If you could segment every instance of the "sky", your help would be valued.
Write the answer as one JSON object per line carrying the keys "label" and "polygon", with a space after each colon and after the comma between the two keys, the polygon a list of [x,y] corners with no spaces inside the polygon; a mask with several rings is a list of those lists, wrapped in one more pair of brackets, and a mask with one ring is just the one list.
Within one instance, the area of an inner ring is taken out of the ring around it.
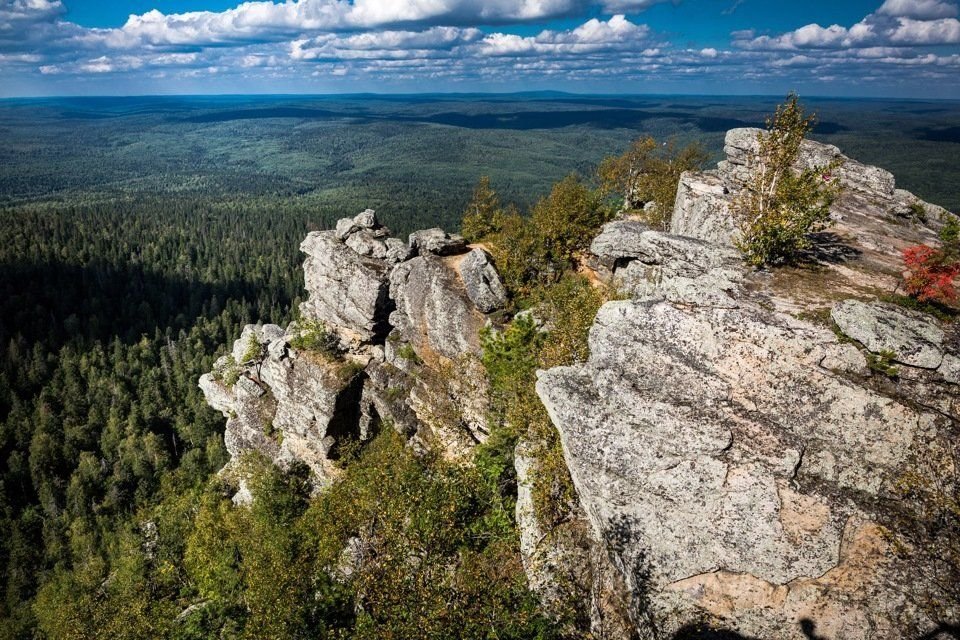
{"label": "sky", "polygon": [[806,95],[960,99],[960,8],[956,0],[289,0],[285,2],[214,0],[0,0],[0,96],[294,93],[382,93],[559,91],[616,94],[783,94],[794,89]]}

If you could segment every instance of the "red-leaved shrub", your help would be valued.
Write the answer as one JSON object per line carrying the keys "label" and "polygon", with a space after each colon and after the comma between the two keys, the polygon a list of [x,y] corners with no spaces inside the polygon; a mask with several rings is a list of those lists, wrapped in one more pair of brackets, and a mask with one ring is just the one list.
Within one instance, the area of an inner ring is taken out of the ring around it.
{"label": "red-leaved shrub", "polygon": [[917,245],[906,248],[903,252],[903,258],[907,271],[904,276],[907,293],[921,302],[934,302],[947,305],[954,303],[958,296],[954,282],[960,274],[960,260],[950,259],[941,250],[925,245]]}

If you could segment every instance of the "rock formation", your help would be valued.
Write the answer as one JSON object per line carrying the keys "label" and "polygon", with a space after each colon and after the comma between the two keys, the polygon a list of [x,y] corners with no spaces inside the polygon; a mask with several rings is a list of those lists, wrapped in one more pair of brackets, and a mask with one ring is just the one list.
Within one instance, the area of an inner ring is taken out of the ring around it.
{"label": "rock formation", "polygon": [[[366,441],[384,423],[411,437],[413,442],[439,442],[451,456],[460,455],[486,436],[486,382],[479,361],[479,330],[487,323],[487,314],[500,308],[507,302],[499,275],[483,251],[479,259],[461,239],[438,230],[414,233],[407,244],[393,237],[369,209],[352,218],[341,219],[334,230],[310,233],[303,242],[305,282],[309,297],[301,306],[302,325],[316,323],[332,336],[329,349],[295,348],[304,328],[294,324],[285,330],[274,325],[247,325],[229,355],[220,359],[212,373],[202,376],[199,383],[209,403],[228,418],[225,439],[232,460],[228,472],[244,453],[255,451],[284,466],[295,460],[309,465],[320,488],[338,474],[336,463],[340,448],[351,441]],[[460,266],[470,258],[469,272]],[[242,490],[237,501],[249,498]]]}
{"label": "rock formation", "polygon": [[[632,614],[639,634],[671,633],[698,622],[757,638],[895,638],[922,631],[930,623],[908,593],[923,583],[928,567],[898,564],[885,531],[884,501],[922,457],[947,474],[952,465],[945,454],[956,440],[960,401],[956,380],[957,344],[937,319],[876,300],[896,288],[901,247],[934,239],[941,211],[896,188],[890,173],[846,160],[839,176],[846,190],[831,211],[837,225],[818,242],[818,268],[747,271],[729,248],[735,233],[727,208],[743,184],[756,131],[736,129],[727,135],[727,160],[714,172],[683,175],[671,235],[650,231],[634,221],[611,222],[593,243],[592,251],[630,300],[610,302],[600,310],[590,334],[590,358],[585,364],[539,372],[537,390],[561,436],[568,467],[594,531],[637,600]],[[807,142],[800,164],[819,164],[840,154],[835,148]],[[916,202],[928,213],[927,219],[903,220],[902,208]]]}
{"label": "rock formation", "polygon": [[[900,251],[909,244],[932,243],[946,212],[896,188],[892,174],[843,157],[837,148],[806,141],[798,164],[805,167],[844,159],[838,174],[845,190],[832,207],[833,228],[816,236],[809,266],[760,271],[747,269],[732,245],[736,237],[729,206],[748,179],[758,131],[739,129],[726,136],[727,159],[714,171],[682,175],[670,234],[651,230],[633,219],[610,222],[593,241],[588,264],[626,297],[603,305],[590,332],[590,358],[581,364],[538,372],[537,391],[558,431],[582,511],[560,530],[547,531],[537,520],[531,478],[539,463],[524,440],[516,452],[520,546],[531,587],[546,601],[556,597],[558,574],[588,587],[585,611],[595,638],[665,637],[705,626],[751,638],[898,638],[929,631],[932,621],[914,592],[937,593],[925,558],[893,553],[891,506],[898,481],[920,469],[918,459],[935,473],[953,473],[949,455],[958,438],[960,363],[957,329],[931,316],[880,300],[900,282]],[[404,433],[414,448],[436,445],[456,459],[487,437],[488,385],[479,359],[481,329],[504,321],[507,295],[489,253],[439,229],[415,232],[406,243],[394,238],[370,209],[302,242],[308,299],[301,307],[301,326],[248,325],[234,347],[200,383],[209,403],[228,417],[225,439],[233,461],[254,450],[282,465],[297,460],[311,466],[320,488],[336,476],[340,448],[388,427]],[[320,349],[302,337],[322,326]],[[237,500],[248,499],[241,478]],[[946,615],[960,615],[949,601]]]}

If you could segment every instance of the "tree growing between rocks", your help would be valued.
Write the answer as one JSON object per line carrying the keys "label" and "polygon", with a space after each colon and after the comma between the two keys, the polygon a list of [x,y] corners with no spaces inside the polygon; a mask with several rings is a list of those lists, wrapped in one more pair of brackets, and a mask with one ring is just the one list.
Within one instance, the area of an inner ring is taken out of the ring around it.
{"label": "tree growing between rocks", "polygon": [[783,264],[793,262],[811,245],[810,234],[830,225],[829,208],[840,192],[839,182],[834,173],[840,167],[840,160],[824,165],[805,168],[796,167],[803,141],[815,124],[815,115],[807,115],[800,103],[797,94],[791,92],[783,104],[779,105],[774,116],[767,120],[767,130],[758,134],[758,150],[750,166],[751,174],[749,182],[733,202],[732,210],[738,224],[740,235],[737,245],[748,263],[755,266]]}
{"label": "tree growing between rocks", "polygon": [[702,170],[708,158],[706,151],[698,142],[679,149],[673,140],[661,144],[649,136],[635,140],[623,155],[607,157],[603,160],[596,171],[602,194],[623,197],[622,212],[638,215],[654,229],[665,231],[669,228],[680,178],[683,172]]}

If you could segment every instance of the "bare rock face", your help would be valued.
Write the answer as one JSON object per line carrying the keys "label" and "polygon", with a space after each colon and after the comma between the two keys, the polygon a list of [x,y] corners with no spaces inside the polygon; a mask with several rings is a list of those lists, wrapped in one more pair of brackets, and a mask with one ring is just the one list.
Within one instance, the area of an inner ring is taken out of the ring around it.
{"label": "bare rock face", "polygon": [[[670,634],[701,622],[753,638],[901,638],[930,629],[931,621],[910,591],[925,583],[931,567],[897,559],[884,527],[891,516],[885,505],[897,482],[914,471],[920,458],[947,474],[953,468],[939,452],[950,451],[960,416],[956,340],[937,319],[873,299],[894,287],[899,245],[932,237],[936,224],[891,222],[888,206],[901,197],[888,173],[850,162],[841,178],[850,185],[845,207],[862,206],[839,227],[841,252],[821,255],[817,269],[758,272],[745,269],[731,249],[727,203],[743,177],[751,134],[733,131],[728,138],[729,161],[715,174],[684,174],[673,228],[686,236],[657,233],[632,220],[609,223],[590,247],[608,278],[632,298],[603,305],[591,330],[588,362],[538,372],[537,391],[560,434],[567,464],[591,527],[634,597],[631,613],[639,635]],[[806,163],[826,163],[840,151],[812,143],[804,148]]]}
{"label": "bare rock face", "polygon": [[396,304],[396,310],[390,315],[390,323],[424,356],[429,350],[449,359],[456,359],[464,353],[479,353],[479,331],[485,320],[470,300],[463,284],[457,276],[456,270],[436,256],[427,255],[414,258],[397,266],[390,276],[390,295]]}
{"label": "bare rock face", "polygon": [[475,248],[461,261],[459,271],[469,297],[478,310],[484,313],[490,313],[505,306],[507,302],[507,293],[498,273],[493,265],[491,257],[483,249]]}
{"label": "bare rock face", "polygon": [[387,318],[390,312],[389,289],[389,267],[385,261],[360,254],[336,237],[335,231],[310,232],[300,248],[308,256],[304,264],[306,288],[310,295],[307,301],[302,304],[301,311],[305,317],[321,321],[339,332],[342,338],[360,343],[382,338],[388,331]]}

